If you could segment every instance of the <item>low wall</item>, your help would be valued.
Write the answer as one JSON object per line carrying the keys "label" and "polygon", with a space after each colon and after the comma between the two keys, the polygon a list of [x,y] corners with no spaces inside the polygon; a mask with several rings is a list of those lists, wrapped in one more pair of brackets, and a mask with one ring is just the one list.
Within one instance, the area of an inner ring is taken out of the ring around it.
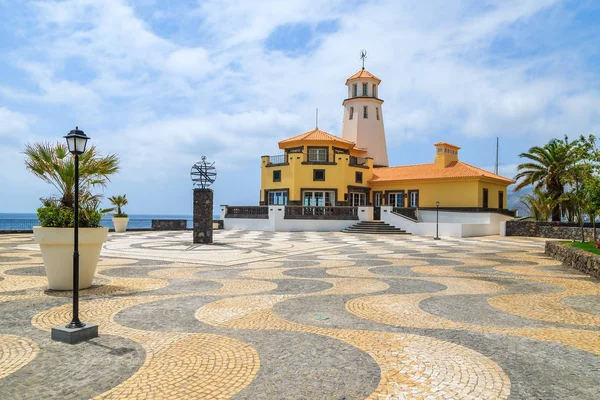
{"label": "low wall", "polygon": [[498,235],[500,232],[500,223],[511,218],[510,216],[494,212],[476,212],[439,211],[439,223],[436,225],[436,211],[427,210],[423,211],[419,210],[417,212],[420,218],[425,217],[425,221],[418,222],[406,217],[393,212],[393,208],[389,206],[381,206],[381,219],[385,222],[416,235],[424,235],[435,236],[438,231],[440,236],[461,237],[473,237],[493,235]]}
{"label": "low wall", "polygon": [[372,217],[372,207],[359,207],[358,212],[358,217],[355,216],[351,219],[331,219],[316,217],[310,218],[286,218],[285,213],[285,206],[279,205],[264,206],[268,211],[267,218],[241,218],[239,215],[233,218],[229,217],[228,206],[221,206],[221,215],[226,216],[223,220],[224,224],[224,229],[254,230],[265,231],[280,231],[284,232],[301,231],[340,231],[349,227],[357,223],[362,218],[366,219]]}
{"label": "low wall", "polygon": [[[506,236],[521,236],[538,237],[559,239],[572,240],[581,240],[581,227],[576,224],[559,222],[518,221],[506,221]],[[594,240],[593,235],[593,229],[591,224],[584,224],[584,235],[585,241],[590,241]]]}
{"label": "low wall", "polygon": [[152,219],[152,230],[187,230],[187,221],[184,219],[179,220],[159,219]]}
{"label": "low wall", "polygon": [[600,256],[584,250],[578,249],[563,243],[550,241],[546,242],[545,253],[553,258],[562,262],[566,265],[586,273],[600,280]]}

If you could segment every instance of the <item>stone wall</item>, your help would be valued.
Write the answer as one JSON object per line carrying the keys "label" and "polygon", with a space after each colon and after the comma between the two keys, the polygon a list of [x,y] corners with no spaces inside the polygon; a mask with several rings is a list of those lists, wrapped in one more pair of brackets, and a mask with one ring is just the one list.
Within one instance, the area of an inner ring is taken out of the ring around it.
{"label": "stone wall", "polygon": [[[187,226],[187,221],[184,219],[178,219],[174,220],[166,219],[152,219],[152,230],[186,230]],[[130,230],[132,229],[127,229]]]}
{"label": "stone wall", "polygon": [[578,249],[563,243],[550,241],[546,243],[545,250],[546,254],[562,262],[566,265],[586,273],[600,280],[600,256],[584,250]]}
{"label": "stone wall", "polygon": [[[581,240],[581,227],[576,224],[559,222],[516,221],[506,221],[506,236],[522,236],[539,237],[572,240]],[[591,224],[584,224],[584,236],[586,241],[590,241],[594,240],[593,235],[593,229]],[[597,232],[600,236],[600,225]]]}
{"label": "stone wall", "polygon": [[213,243],[213,191],[210,189],[194,189],[193,198],[193,243],[198,244],[202,243],[206,244]]}

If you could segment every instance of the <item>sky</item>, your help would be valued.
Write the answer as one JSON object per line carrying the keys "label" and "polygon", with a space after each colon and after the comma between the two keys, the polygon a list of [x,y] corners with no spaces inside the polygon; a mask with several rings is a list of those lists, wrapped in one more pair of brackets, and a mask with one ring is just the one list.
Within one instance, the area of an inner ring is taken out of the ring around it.
{"label": "sky", "polygon": [[366,69],[381,79],[380,89],[390,166],[433,162],[435,141],[446,141],[461,147],[460,160],[493,171],[496,137],[500,137],[500,174],[513,178],[522,153],[555,137],[600,134],[600,3],[596,0],[332,0],[328,1],[206,0],[110,0],[34,1],[0,0],[0,212],[35,212],[40,198],[58,194],[52,186],[42,182],[25,169],[23,151],[26,142],[57,141],[77,125],[104,154],[115,153],[120,157],[121,171],[104,190],[105,195],[128,194],[130,214],[192,214],[192,188],[189,172],[203,154],[216,166],[215,205],[258,205],[260,186],[260,156],[281,154],[276,142],[315,128],[315,109],[319,108],[319,128],[340,136],[346,79],[361,68],[360,50],[367,50]]}

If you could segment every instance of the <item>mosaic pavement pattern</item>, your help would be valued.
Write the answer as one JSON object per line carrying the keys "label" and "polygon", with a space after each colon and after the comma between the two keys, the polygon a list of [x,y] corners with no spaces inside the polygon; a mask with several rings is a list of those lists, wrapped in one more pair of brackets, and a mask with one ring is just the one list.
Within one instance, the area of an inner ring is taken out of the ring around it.
{"label": "mosaic pavement pattern", "polygon": [[494,237],[435,241],[419,236],[397,237],[335,233],[290,233],[218,231],[213,245],[192,245],[190,232],[149,232],[111,235],[103,250],[93,287],[81,292],[80,319],[99,324],[100,337],[76,346],[50,341],[50,327],[69,323],[72,293],[46,290],[41,254],[29,235],[0,235],[0,399],[144,399],[226,399],[597,399],[600,391],[600,283],[543,255],[544,240]]}

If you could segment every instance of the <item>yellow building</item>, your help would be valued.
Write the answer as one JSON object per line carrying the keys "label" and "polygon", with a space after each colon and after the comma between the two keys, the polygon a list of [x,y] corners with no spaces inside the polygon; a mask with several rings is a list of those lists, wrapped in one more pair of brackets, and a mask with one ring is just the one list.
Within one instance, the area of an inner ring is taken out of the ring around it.
{"label": "yellow building", "polygon": [[507,187],[515,181],[467,164],[459,160],[459,147],[443,142],[435,143],[435,156],[432,163],[415,165],[388,167],[388,160],[383,122],[382,100],[378,98],[378,87],[381,80],[363,69],[347,79],[348,97],[343,101],[344,119],[341,138],[316,129],[279,142],[279,148],[283,150],[283,155],[262,157],[261,172],[261,205],[279,204],[303,206],[374,206],[376,219],[378,219],[378,208],[384,204],[398,208],[426,208],[439,206],[445,209],[468,210],[507,209]]}

